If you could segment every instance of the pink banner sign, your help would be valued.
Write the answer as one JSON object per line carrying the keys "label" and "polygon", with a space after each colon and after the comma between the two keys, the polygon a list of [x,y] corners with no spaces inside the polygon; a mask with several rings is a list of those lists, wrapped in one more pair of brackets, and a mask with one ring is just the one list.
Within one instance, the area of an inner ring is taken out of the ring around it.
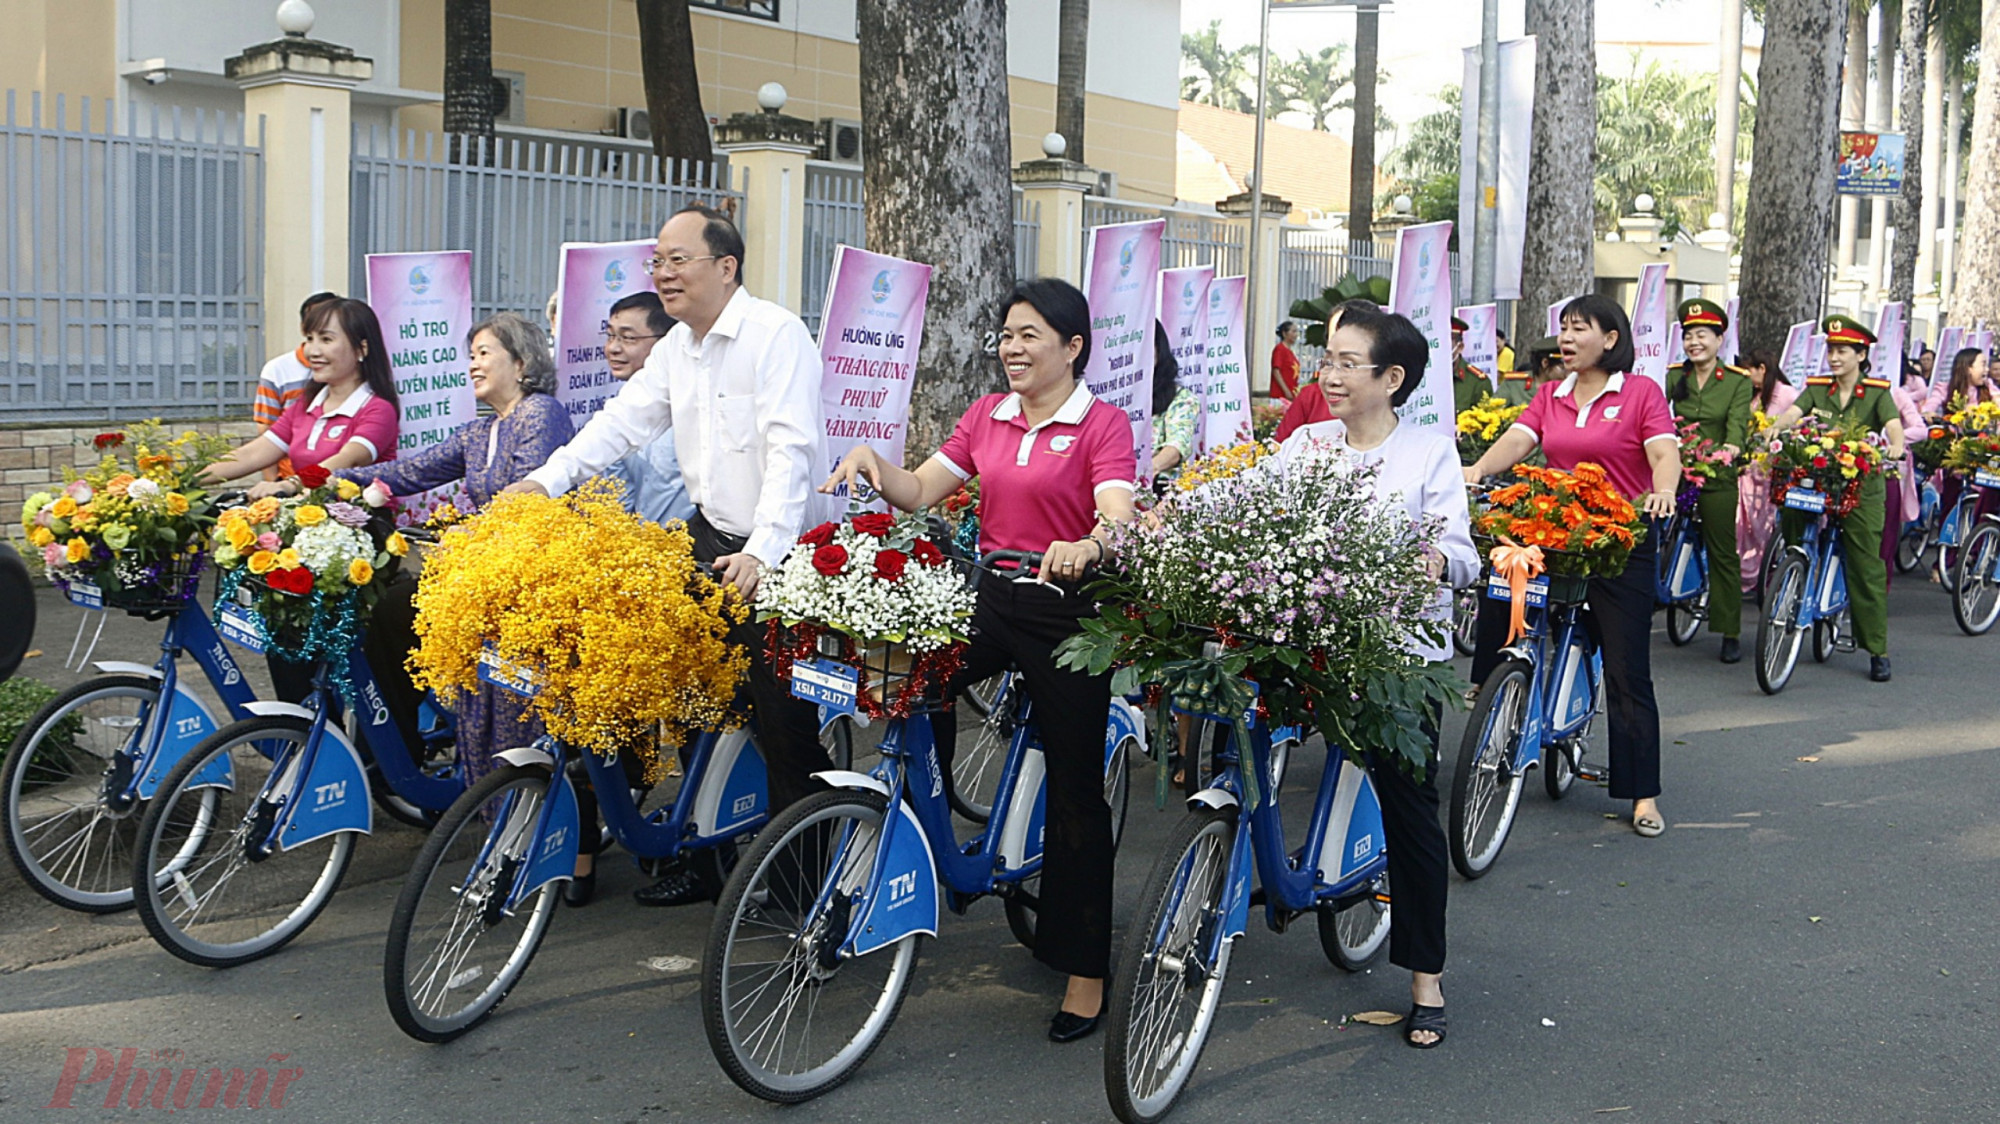
{"label": "pink banner sign", "polygon": [[620,386],[613,378],[604,355],[603,342],[612,305],[634,293],[653,290],[652,278],[643,263],[654,253],[655,241],[650,239],[618,243],[563,243],[560,253],[557,321],[554,327],[558,401],[563,402],[577,430]]}
{"label": "pink banner sign", "polygon": [[1462,307],[1455,310],[1455,315],[1469,326],[1463,336],[1462,358],[1465,362],[1486,374],[1496,391],[1499,384],[1499,350],[1497,332],[1497,303]]}
{"label": "pink banner sign", "polygon": [[1154,353],[1154,326],[1158,310],[1158,277],[1165,220],[1094,227],[1088,232],[1085,274],[1093,337],[1084,376],[1092,395],[1125,411],[1134,429],[1135,481],[1151,481],[1151,388]]}
{"label": "pink banner sign", "polygon": [[1667,326],[1670,320],[1666,287],[1668,265],[1663,262],[1653,262],[1640,266],[1635,303],[1631,312],[1636,373],[1650,377],[1664,390],[1669,357]]}
{"label": "pink banner sign", "polygon": [[1251,441],[1254,435],[1244,343],[1246,278],[1240,277],[1214,279],[1208,287],[1207,336],[1204,352],[1204,373],[1205,381],[1203,437],[1204,450],[1211,451]]}
{"label": "pink banner sign", "polygon": [[1941,398],[1944,388],[1948,386],[1957,352],[1966,346],[1967,328],[1949,326],[1941,329],[1936,357],[1930,382],[1931,398]]}
{"label": "pink banner sign", "polygon": [[1430,343],[1430,357],[1421,384],[1397,412],[1405,422],[1434,430],[1456,440],[1451,362],[1450,317],[1454,306],[1448,247],[1453,224],[1449,220],[1406,227],[1398,232],[1391,281],[1391,310],[1406,316]]}
{"label": "pink banner sign", "polygon": [[[1160,277],[1159,318],[1168,338],[1177,366],[1177,385],[1194,393],[1198,418],[1205,416],[1206,388],[1204,370],[1207,329],[1208,293],[1214,274],[1212,265],[1161,271]],[[1197,424],[1197,447],[1190,455],[1199,455],[1201,426]]]}
{"label": "pink banner sign", "polygon": [[1813,373],[1812,356],[1812,343],[1815,325],[1812,320],[1791,325],[1779,362],[1780,369],[1787,382],[1796,388],[1803,388],[1805,379]]}
{"label": "pink banner sign", "polygon": [[1893,384],[1900,385],[1905,334],[1907,329],[1906,308],[1903,302],[1887,302],[1878,311],[1875,328],[1877,343],[1870,348],[1870,377],[1889,379]]}
{"label": "pink banner sign", "polygon": [[866,443],[893,465],[903,464],[911,395],[933,267],[844,245],[837,250],[821,321],[822,403],[828,464],[835,464],[855,447]]}
{"label": "pink banner sign", "polygon": [[[368,303],[377,316],[387,343],[402,415],[397,448],[400,457],[443,443],[456,430],[474,421],[476,404],[468,377],[467,334],[473,326],[469,251],[368,254],[366,262]],[[459,486],[453,485],[403,500],[398,520],[406,524],[426,518],[441,503],[454,498]]]}

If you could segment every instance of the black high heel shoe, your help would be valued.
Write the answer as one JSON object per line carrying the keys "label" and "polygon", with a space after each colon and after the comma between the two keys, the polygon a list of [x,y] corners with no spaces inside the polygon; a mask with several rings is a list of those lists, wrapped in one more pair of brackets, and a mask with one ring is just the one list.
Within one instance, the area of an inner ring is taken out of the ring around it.
{"label": "black high heel shoe", "polygon": [[590,903],[594,898],[596,883],[596,872],[594,868],[589,874],[573,876],[563,890],[563,902],[572,907],[581,907]]}
{"label": "black high heel shoe", "polygon": [[1061,1010],[1051,1020],[1048,1032],[1049,1041],[1061,1044],[1072,1042],[1088,1036],[1098,1030],[1103,1014],[1088,1017]]}

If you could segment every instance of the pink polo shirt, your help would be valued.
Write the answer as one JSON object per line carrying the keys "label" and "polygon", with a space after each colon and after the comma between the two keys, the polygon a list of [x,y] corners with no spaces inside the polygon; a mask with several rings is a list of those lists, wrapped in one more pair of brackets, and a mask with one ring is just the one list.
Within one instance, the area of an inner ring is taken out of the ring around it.
{"label": "pink polo shirt", "polygon": [[1539,441],[1550,467],[1567,472],[1582,462],[1594,462],[1605,469],[1613,486],[1628,500],[1653,490],[1653,477],[1645,446],[1658,440],[1678,441],[1678,430],[1663,392],[1653,380],[1644,376],[1613,373],[1596,399],[1580,403],[1574,389],[1578,377],[1572,373],[1559,384],[1544,384],[1514,425]]}
{"label": "pink polo shirt", "polygon": [[370,452],[370,463],[395,459],[400,421],[396,407],[375,395],[365,384],[355,389],[334,411],[325,410],[326,388],[322,387],[308,399],[303,396],[293,401],[263,435],[289,456],[295,468],[316,465],[334,456],[351,442],[359,442]]}
{"label": "pink polo shirt", "polygon": [[1052,417],[1031,429],[1025,420],[1018,394],[991,394],[978,399],[959,420],[951,436],[932,458],[960,479],[980,478],[980,550],[1044,551],[1054,541],[1078,540],[1091,532],[1097,524],[1096,494],[1110,488],[1133,491],[1134,455],[1132,429],[1124,411],[1097,400],[1081,381]]}

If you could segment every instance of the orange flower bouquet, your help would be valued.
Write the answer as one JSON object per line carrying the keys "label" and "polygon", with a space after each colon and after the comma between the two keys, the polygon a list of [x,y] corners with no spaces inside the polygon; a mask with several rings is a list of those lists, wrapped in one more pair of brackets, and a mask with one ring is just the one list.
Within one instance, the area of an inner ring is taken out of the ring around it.
{"label": "orange flower bouquet", "polygon": [[1622,573],[1632,551],[1646,533],[1646,526],[1637,508],[1611,485],[1603,467],[1585,461],[1569,472],[1521,464],[1514,469],[1519,481],[1490,493],[1488,509],[1476,517],[1476,529],[1485,536],[1519,546],[1541,548],[1550,575],[1581,578]]}

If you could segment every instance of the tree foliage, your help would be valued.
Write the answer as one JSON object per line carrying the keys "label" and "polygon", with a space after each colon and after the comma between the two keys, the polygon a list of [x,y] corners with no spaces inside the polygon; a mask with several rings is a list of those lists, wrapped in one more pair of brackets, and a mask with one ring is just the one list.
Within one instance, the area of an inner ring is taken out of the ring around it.
{"label": "tree foliage", "polygon": [[1220,22],[1218,18],[1202,32],[1182,35],[1181,99],[1244,113],[1253,113],[1255,108],[1255,49],[1251,47],[1226,48],[1219,42]]}
{"label": "tree foliage", "polygon": [[[1266,94],[1266,116],[1273,118],[1289,113],[1304,117],[1312,129],[1330,133],[1355,104],[1350,46],[1341,42],[1312,52],[1302,50],[1290,59],[1272,56]],[[1253,46],[1227,48],[1219,42],[1219,19],[1200,32],[1182,34],[1181,99],[1244,113],[1254,113],[1257,81],[1257,52]],[[1375,116],[1377,132],[1393,129],[1393,121],[1378,104]],[[1378,83],[1389,76],[1379,72]]]}

